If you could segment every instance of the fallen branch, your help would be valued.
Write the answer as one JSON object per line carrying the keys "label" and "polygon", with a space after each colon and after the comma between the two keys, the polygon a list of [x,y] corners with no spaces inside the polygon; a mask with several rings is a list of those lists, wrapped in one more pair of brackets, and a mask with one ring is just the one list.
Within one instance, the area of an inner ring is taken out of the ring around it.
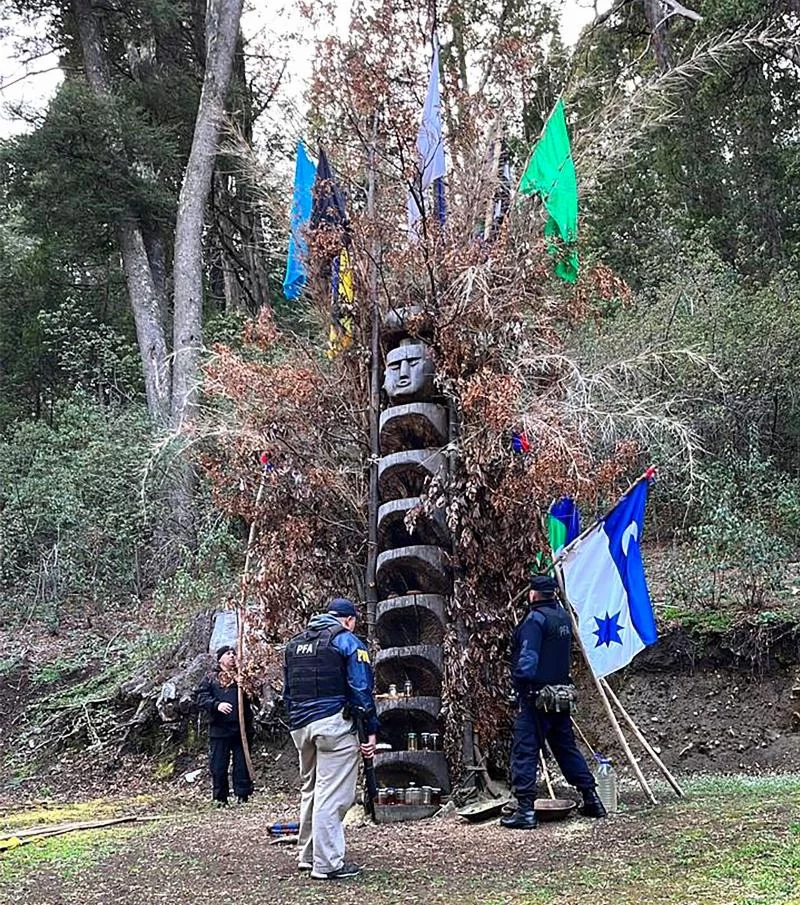
{"label": "fallen branch", "polygon": [[68,833],[108,827],[124,823],[147,822],[167,818],[163,816],[147,816],[130,815],[122,817],[91,821],[77,822],[36,827],[21,830],[17,832],[0,836],[0,851],[18,847],[40,839],[52,837]]}

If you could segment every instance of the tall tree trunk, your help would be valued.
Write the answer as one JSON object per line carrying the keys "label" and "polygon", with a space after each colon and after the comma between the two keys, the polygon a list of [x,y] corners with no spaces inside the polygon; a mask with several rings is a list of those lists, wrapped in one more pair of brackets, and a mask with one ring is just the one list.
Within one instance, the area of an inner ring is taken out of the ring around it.
{"label": "tall tree trunk", "polygon": [[167,255],[165,238],[160,228],[143,229],[143,238],[151,272],[154,287],[158,297],[160,321],[165,337],[169,334],[169,322]]}
{"label": "tall tree trunk", "polygon": [[224,115],[224,104],[230,81],[242,9],[242,0],[209,0],[206,12],[206,66],[191,150],[179,198],[174,249],[174,297],[172,422],[177,427],[192,419],[196,410],[199,360],[202,343],[203,271],[202,241],[205,209],[210,191],[219,137]]}
{"label": "tall tree trunk", "polygon": [[[132,215],[123,217],[119,225],[120,245],[128,292],[133,313],[144,375],[148,411],[159,424],[166,424],[170,414],[170,368],[158,289],[154,281],[141,228],[137,218]],[[113,103],[110,75],[96,17],[90,0],[71,0],[78,31],[87,82],[96,96]],[[121,135],[111,135],[111,141],[121,145]]]}
{"label": "tall tree trunk", "polygon": [[644,0],[644,8],[646,20],[651,33],[653,52],[659,71],[663,73],[669,71],[672,67],[672,56],[668,40],[668,25],[665,19],[665,10],[661,0]]}

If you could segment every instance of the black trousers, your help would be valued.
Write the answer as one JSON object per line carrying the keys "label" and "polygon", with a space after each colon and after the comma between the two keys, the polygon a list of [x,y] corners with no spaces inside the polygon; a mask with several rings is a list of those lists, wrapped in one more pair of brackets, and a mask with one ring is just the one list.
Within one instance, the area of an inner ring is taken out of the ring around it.
{"label": "black trousers", "polygon": [[228,774],[231,757],[233,762],[233,787],[235,796],[249,796],[253,790],[253,784],[250,779],[240,735],[236,734],[228,736],[211,738],[210,745],[209,766],[212,777],[213,791],[213,800],[218,801],[227,801],[229,793],[229,783]]}
{"label": "black trousers", "polygon": [[536,786],[540,751],[546,740],[567,782],[581,791],[595,788],[595,780],[577,746],[569,713],[546,713],[535,709],[532,702],[526,700],[520,707],[514,726],[511,760],[512,785],[517,798],[532,799],[536,798]]}

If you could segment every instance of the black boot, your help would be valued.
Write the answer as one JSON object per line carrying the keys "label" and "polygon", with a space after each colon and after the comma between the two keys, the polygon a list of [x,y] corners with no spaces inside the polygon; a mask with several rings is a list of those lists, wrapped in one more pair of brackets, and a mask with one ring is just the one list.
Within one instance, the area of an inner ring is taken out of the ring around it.
{"label": "black boot", "polygon": [[500,825],[506,828],[515,829],[532,829],[537,827],[538,823],[531,799],[520,798],[515,812],[508,816],[500,818]]}
{"label": "black boot", "polygon": [[583,804],[578,810],[583,816],[595,818],[603,818],[607,816],[607,811],[595,789],[588,789],[583,791]]}

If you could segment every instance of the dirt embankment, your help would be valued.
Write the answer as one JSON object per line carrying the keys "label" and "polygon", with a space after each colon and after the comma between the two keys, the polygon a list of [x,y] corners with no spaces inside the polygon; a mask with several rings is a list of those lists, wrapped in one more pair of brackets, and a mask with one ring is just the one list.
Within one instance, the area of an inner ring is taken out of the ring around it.
{"label": "dirt embankment", "polygon": [[[744,627],[727,634],[695,636],[679,628],[664,635],[655,646],[642,652],[628,669],[609,678],[611,686],[652,745],[656,747],[667,766],[679,772],[795,771],[800,763],[800,627],[793,625]],[[587,733],[591,742],[621,756],[599,701],[583,675],[584,699],[577,721],[592,730]]]}

